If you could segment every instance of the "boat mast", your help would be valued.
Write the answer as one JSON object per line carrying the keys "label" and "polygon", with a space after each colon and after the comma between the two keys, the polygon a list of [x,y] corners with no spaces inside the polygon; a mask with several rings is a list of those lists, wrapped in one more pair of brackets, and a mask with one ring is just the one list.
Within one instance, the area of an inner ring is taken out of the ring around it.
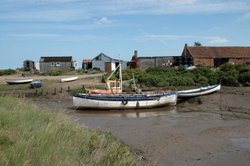
{"label": "boat mast", "polygon": [[121,62],[119,62],[119,71],[120,83],[121,93],[122,91],[122,71]]}

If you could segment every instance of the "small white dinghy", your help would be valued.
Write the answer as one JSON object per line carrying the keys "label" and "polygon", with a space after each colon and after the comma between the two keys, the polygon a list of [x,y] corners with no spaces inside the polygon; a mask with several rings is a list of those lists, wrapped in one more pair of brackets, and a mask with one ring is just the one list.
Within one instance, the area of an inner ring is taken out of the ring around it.
{"label": "small white dinghy", "polygon": [[73,76],[75,77],[71,77],[63,78],[62,77],[61,82],[69,82],[74,81],[78,79],[78,76]]}
{"label": "small white dinghy", "polygon": [[221,89],[221,85],[219,84],[217,85],[213,85],[199,88],[195,89],[185,90],[178,91],[178,98],[193,97],[204,95],[210,94],[218,91]]}
{"label": "small white dinghy", "polygon": [[10,79],[5,81],[9,84],[24,84],[29,83],[33,81],[33,79]]}

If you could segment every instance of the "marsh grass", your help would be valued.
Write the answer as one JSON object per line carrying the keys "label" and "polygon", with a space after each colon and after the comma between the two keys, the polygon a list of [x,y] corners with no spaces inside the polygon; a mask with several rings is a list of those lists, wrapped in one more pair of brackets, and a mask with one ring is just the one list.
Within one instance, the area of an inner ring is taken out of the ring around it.
{"label": "marsh grass", "polygon": [[61,165],[136,165],[136,158],[129,148],[122,143],[109,133],[105,133],[95,130],[91,130],[78,126],[65,115],[63,114],[45,111],[42,111],[37,107],[31,104],[24,99],[20,99],[11,97],[0,97],[0,165]]}
{"label": "marsh grass", "polygon": [[4,84],[0,84],[0,91],[4,91],[15,90],[26,90],[30,88],[30,84],[18,84],[14,85]]}

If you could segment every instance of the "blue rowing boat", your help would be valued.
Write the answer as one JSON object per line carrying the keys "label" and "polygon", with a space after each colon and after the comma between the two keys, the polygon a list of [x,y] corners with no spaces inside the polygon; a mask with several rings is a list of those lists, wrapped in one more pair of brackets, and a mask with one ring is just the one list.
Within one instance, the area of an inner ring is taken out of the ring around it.
{"label": "blue rowing boat", "polygon": [[39,81],[35,81],[31,82],[30,86],[31,84],[31,88],[37,88],[42,87],[43,83],[41,80],[37,80]]}

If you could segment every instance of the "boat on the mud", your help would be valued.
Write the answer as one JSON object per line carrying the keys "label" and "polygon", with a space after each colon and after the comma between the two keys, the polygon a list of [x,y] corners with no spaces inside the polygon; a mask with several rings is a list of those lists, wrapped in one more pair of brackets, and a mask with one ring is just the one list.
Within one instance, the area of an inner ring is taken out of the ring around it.
{"label": "boat on the mud", "polygon": [[73,106],[77,109],[128,109],[147,108],[151,108],[164,106],[171,105],[176,105],[177,99],[177,94],[174,92],[160,92],[162,93],[144,94],[94,94],[78,93],[73,96]]}
{"label": "boat on the mud", "polygon": [[204,87],[202,87],[194,89],[186,90],[182,90],[177,92],[178,94],[178,98],[183,98],[194,97],[204,95],[210,94],[218,91],[221,89],[221,85],[219,84],[215,84],[217,85],[212,85]]}
{"label": "boat on the mud", "polygon": [[62,77],[61,82],[69,82],[74,81],[78,79],[78,76],[75,76],[71,77],[63,78]]}
{"label": "boat on the mud", "polygon": [[37,80],[39,81],[34,81],[30,83],[32,89],[33,88],[37,88],[42,87],[43,83],[41,80]]}
{"label": "boat on the mud", "polygon": [[5,81],[9,84],[24,84],[29,83],[33,81],[34,80],[30,78],[28,79],[10,79]]}
{"label": "boat on the mud", "polygon": [[177,101],[177,93],[175,92],[153,92],[149,93],[131,94],[127,94],[121,93],[122,91],[122,82],[121,69],[121,65],[118,65],[116,69],[119,69],[119,81],[118,79],[120,89],[120,93],[105,93],[107,94],[100,93],[96,94],[90,93],[78,93],[74,94],[73,99],[73,106],[77,109],[110,109],[108,110],[115,109],[130,109],[151,108],[164,106],[171,105],[176,105]]}

